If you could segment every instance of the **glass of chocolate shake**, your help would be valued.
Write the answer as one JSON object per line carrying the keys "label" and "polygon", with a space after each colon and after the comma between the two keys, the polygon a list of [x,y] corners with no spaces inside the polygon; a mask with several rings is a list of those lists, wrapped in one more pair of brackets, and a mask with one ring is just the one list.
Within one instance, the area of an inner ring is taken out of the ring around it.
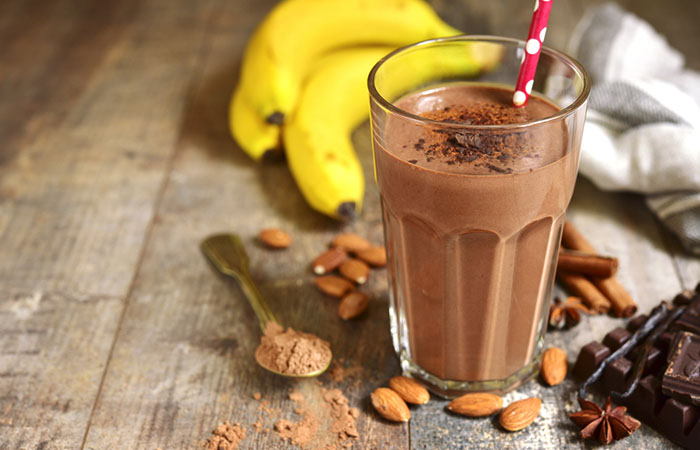
{"label": "glass of chocolate shake", "polygon": [[508,391],[537,373],[565,213],[574,189],[590,80],[580,64],[559,52],[543,47],[527,106],[515,109],[511,101],[525,45],[521,40],[494,37],[456,37],[426,41],[394,51],[374,66],[369,78],[375,172],[381,198],[388,262],[391,329],[394,345],[404,371],[423,381],[439,395],[452,396],[467,391]]}

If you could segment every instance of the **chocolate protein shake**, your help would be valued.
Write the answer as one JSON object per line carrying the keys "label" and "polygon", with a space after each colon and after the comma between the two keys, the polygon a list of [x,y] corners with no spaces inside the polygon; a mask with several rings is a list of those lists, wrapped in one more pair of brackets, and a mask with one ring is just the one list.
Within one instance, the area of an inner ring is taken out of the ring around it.
{"label": "chocolate protein shake", "polygon": [[565,121],[555,120],[523,126],[496,127],[492,125],[520,124],[554,116],[560,109],[533,94],[525,108],[511,107],[512,90],[493,85],[456,82],[414,93],[393,103],[401,109],[430,121],[388,115],[381,135],[375,132],[374,145],[377,182],[381,193],[390,273],[393,335],[401,359],[416,370],[441,380],[483,382],[480,388],[489,389],[488,380],[517,379],[538,354],[553,283],[555,263],[564,214],[573,192],[577,169],[578,137],[571,136]]}

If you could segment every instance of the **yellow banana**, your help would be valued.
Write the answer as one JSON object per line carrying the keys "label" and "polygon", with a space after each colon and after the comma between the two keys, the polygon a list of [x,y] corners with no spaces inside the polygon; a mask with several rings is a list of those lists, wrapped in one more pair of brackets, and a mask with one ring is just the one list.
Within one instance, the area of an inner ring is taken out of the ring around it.
{"label": "yellow banana", "polygon": [[[272,10],[255,31],[249,42],[244,55],[238,87],[232,100],[230,121],[233,135],[241,147],[254,159],[259,159],[273,140],[274,129],[284,121],[284,116],[290,113],[296,103],[301,86],[308,74],[310,68],[319,57],[332,50],[357,45],[387,45],[396,47],[435,37],[459,34],[460,32],[443,22],[424,0],[285,0]],[[241,124],[237,124],[239,107],[246,104],[258,115],[257,121],[244,117]],[[252,123],[256,126],[247,126],[245,122]]]}
{"label": "yellow banana", "polygon": [[288,164],[299,188],[309,204],[317,211],[338,219],[350,219],[361,208],[365,187],[362,169],[354,151],[351,140],[351,132],[368,117],[369,99],[366,84],[367,77],[372,65],[393,49],[386,47],[359,47],[332,52],[319,62],[305,84],[296,109],[288,118],[283,129],[283,138]]}
{"label": "yellow banana", "polygon": [[[300,190],[313,209],[337,219],[348,219],[361,209],[365,186],[363,173],[352,146],[351,133],[369,115],[369,95],[367,89],[367,77],[373,65],[391,51],[392,47],[355,47],[329,53],[313,66],[301,93],[297,107],[285,123],[283,137],[288,164]],[[393,65],[390,71],[404,75],[387,79],[383,86],[378,86],[380,93],[390,100],[419,88],[435,79],[468,79],[493,67],[500,60],[502,53],[499,47],[488,44],[465,45],[445,42],[439,52],[410,51],[383,64]]]}
{"label": "yellow banana", "polygon": [[229,119],[231,132],[236,141],[240,144],[253,159],[258,160],[268,155],[273,156],[281,152],[280,143],[281,138],[280,127],[277,125],[268,123],[261,118],[252,107],[242,91],[242,86],[238,86],[233,95],[230,105]]}

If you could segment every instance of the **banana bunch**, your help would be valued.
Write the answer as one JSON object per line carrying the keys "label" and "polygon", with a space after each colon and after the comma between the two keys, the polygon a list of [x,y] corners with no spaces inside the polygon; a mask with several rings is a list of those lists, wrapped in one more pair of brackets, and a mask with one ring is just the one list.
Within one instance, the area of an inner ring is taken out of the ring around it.
{"label": "banana bunch", "polygon": [[[364,178],[350,139],[353,129],[367,118],[369,100],[366,85],[368,73],[376,62],[395,48],[425,39],[460,34],[457,30],[444,23],[424,0],[282,0],[258,27],[247,44],[243,59],[239,81],[231,100],[229,118],[232,135],[244,151],[256,160],[280,151],[283,144],[291,171],[304,197],[315,210],[338,219],[352,218],[361,207],[364,191]],[[416,83],[427,74],[425,65],[419,64],[414,67],[407,66],[407,83]],[[456,61],[465,61],[463,54]]]}

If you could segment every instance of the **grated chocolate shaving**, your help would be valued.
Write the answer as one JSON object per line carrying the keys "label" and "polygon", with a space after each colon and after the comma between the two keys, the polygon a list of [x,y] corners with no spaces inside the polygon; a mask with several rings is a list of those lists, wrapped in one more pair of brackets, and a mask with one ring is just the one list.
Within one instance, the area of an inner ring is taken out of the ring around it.
{"label": "grated chocolate shaving", "polygon": [[[477,167],[483,167],[497,173],[513,173],[514,159],[526,157],[538,157],[529,137],[523,132],[510,132],[487,130],[481,131],[440,128],[427,130],[427,140],[421,137],[413,146],[415,150],[425,155],[426,163],[438,159],[449,165],[462,164],[472,164]],[[422,117],[446,123],[480,125],[494,125],[508,123],[518,123],[530,120],[526,110],[513,108],[509,105],[493,103],[482,103],[468,108],[457,106],[445,107],[439,110],[424,113]]]}

